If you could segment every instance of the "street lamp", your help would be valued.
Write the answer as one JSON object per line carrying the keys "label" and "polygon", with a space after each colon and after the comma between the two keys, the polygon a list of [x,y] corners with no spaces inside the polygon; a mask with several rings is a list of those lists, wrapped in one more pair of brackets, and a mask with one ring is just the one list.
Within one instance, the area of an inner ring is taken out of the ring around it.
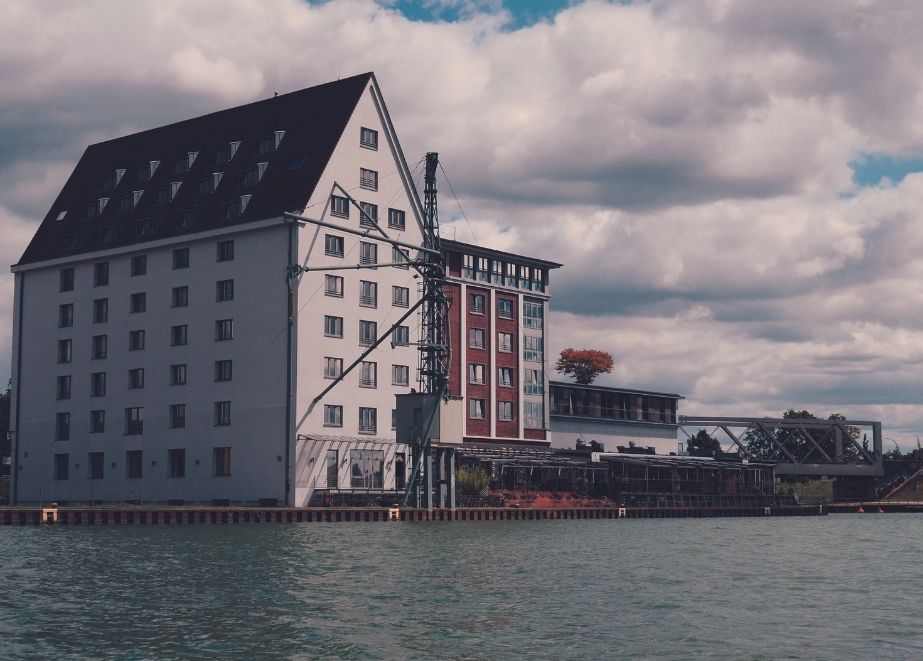
{"label": "street lamp", "polygon": [[895,455],[900,455],[901,453],[899,446],[896,440],[890,437],[884,437],[885,439],[891,441],[895,446]]}

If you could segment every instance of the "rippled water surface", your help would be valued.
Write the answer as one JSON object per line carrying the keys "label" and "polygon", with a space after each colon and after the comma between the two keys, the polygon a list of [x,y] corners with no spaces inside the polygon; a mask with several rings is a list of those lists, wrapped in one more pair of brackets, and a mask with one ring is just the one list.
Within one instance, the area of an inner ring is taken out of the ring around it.
{"label": "rippled water surface", "polygon": [[129,659],[192,658],[553,658],[876,659],[923,658],[921,545],[923,516],[870,514],[793,519],[753,519],[321,524],[147,527],[0,528],[0,659],[108,658]]}

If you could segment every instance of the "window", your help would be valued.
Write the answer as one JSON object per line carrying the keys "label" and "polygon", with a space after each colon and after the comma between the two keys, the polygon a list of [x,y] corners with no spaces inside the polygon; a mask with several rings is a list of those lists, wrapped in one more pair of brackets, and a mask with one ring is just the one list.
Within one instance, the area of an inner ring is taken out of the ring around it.
{"label": "window", "polygon": [[234,280],[232,279],[217,281],[216,284],[216,300],[220,302],[233,300],[234,296]]}
{"label": "window", "polygon": [[339,196],[333,195],[331,197],[331,215],[346,218],[349,218],[349,202],[347,198]]}
{"label": "window", "polygon": [[173,269],[189,268],[189,248],[180,248],[178,249],[173,249],[172,256]]}
{"label": "window", "polygon": [[57,400],[66,400],[71,398],[71,376],[69,375],[57,376],[56,389],[56,396]]}
{"label": "window", "polygon": [[229,401],[214,402],[214,426],[226,426],[231,424],[230,416],[231,410],[231,402]]}
{"label": "window", "polygon": [[343,336],[343,318],[341,317],[326,315],[324,319],[324,336],[342,338]]}
{"label": "window", "polygon": [[409,344],[409,327],[404,325],[395,327],[392,337],[393,337],[393,343],[397,346],[405,346]]}
{"label": "window", "polygon": [[513,353],[513,337],[512,333],[500,332],[498,335],[498,351],[505,353]]}
{"label": "window", "polygon": [[72,360],[72,339],[63,339],[58,341],[58,363],[70,363]]}
{"label": "window", "polygon": [[118,171],[113,171],[108,174],[104,177],[103,182],[102,188],[103,192],[107,192],[111,191],[116,188],[121,178]]}
{"label": "window", "polygon": [[147,255],[136,255],[131,258],[131,263],[130,272],[131,276],[137,276],[145,274],[147,270]]}
{"label": "window", "polygon": [[389,208],[388,213],[388,227],[394,229],[401,231],[405,230],[406,223],[405,218],[405,211],[397,209]]}
{"label": "window", "polygon": [[479,328],[471,328],[469,331],[469,347],[474,348],[483,349],[485,346],[485,329]]}
{"label": "window", "polygon": [[143,455],[141,450],[131,450],[126,452],[126,477],[132,479],[140,479],[142,476],[142,465]]}
{"label": "window", "polygon": [[378,148],[378,132],[372,129],[361,127],[360,130],[360,146],[375,150]]}
{"label": "window", "polygon": [[99,209],[99,205],[97,201],[88,205],[84,209],[84,219],[90,219],[94,218],[98,215]]}
{"label": "window", "polygon": [[307,158],[303,157],[297,157],[293,158],[289,165],[288,170],[291,172],[295,171],[300,170],[304,163]]}
{"label": "window", "polygon": [[132,209],[133,205],[133,197],[122,197],[114,201],[115,213],[119,214],[123,214],[128,212]]}
{"label": "window", "polygon": [[217,254],[216,261],[220,262],[225,261],[231,261],[234,259],[235,251],[234,240],[217,241]]}
{"label": "window", "polygon": [[129,370],[128,387],[130,389],[138,389],[144,387],[144,368],[134,368]]}
{"label": "window", "polygon": [[360,365],[360,387],[373,388],[377,387],[377,363],[373,362],[363,361]]}
{"label": "window", "polygon": [[80,245],[80,238],[79,233],[67,233],[64,238],[65,248],[67,250],[75,250],[79,249]]}
{"label": "window", "polygon": [[73,325],[73,304],[63,304],[59,306],[59,313],[58,318],[59,324],[59,328],[72,327]]}
{"label": "window", "polygon": [[91,397],[102,397],[106,395],[106,382],[107,384],[106,372],[96,372],[91,374]]}
{"label": "window", "polygon": [[502,387],[512,387],[513,383],[513,372],[512,368],[508,367],[499,367],[498,370],[498,384]]}
{"label": "window", "polygon": [[152,201],[152,206],[158,206],[168,204],[172,199],[171,186],[164,187],[153,190]]}
{"label": "window", "polygon": [[210,176],[208,177],[197,180],[194,185],[194,197],[203,197],[212,193],[215,187],[215,176]]}
{"label": "window", "polygon": [[104,452],[88,452],[88,479],[98,480],[104,477]]}
{"label": "window", "polygon": [[405,308],[409,306],[409,287],[392,286],[392,304],[396,307],[403,307]]}
{"label": "window", "polygon": [[537,429],[544,429],[543,403],[539,402],[524,402],[524,425],[526,428]]}
{"label": "window", "polygon": [[54,454],[54,480],[67,480],[69,477],[68,471],[69,467],[69,454],[65,453],[61,453],[57,454]]}
{"label": "window", "polygon": [[[342,405],[324,405],[324,427],[342,427]],[[329,483],[329,477],[328,480],[328,487]]]}
{"label": "window", "polygon": [[542,303],[537,302],[523,301],[523,315],[522,326],[529,328],[542,328],[542,324],[543,310]]}
{"label": "window", "polygon": [[233,200],[222,204],[221,214],[221,218],[225,220],[233,220],[239,217],[241,213],[241,205],[240,200]]}
{"label": "window", "polygon": [[409,385],[409,366],[403,365],[392,365],[392,385],[407,386]]}
{"label": "window", "polygon": [[59,291],[64,292],[73,290],[75,281],[75,271],[73,267],[61,269],[59,272]]}
{"label": "window", "polygon": [[143,433],[143,407],[133,407],[125,409],[125,420],[126,426],[125,434],[130,435],[138,435]]}
{"label": "window", "polygon": [[533,369],[526,369],[524,372],[524,392],[527,394],[543,394],[543,374],[541,370]]}
{"label": "window", "polygon": [[481,364],[469,364],[469,382],[473,384],[484,384],[485,380],[485,366]]}
{"label": "window", "polygon": [[190,228],[195,224],[198,214],[197,209],[186,209],[180,215],[177,224],[178,228],[183,229]]}
{"label": "window", "polygon": [[344,241],[343,237],[327,234],[325,237],[325,254],[331,256],[342,257],[344,254]]}
{"label": "window", "polygon": [[115,239],[115,227],[111,225],[100,227],[97,234],[99,244],[105,244],[113,242]]}
{"label": "window", "polygon": [[377,244],[366,242],[360,242],[360,264],[377,264]]}
{"label": "window", "polygon": [[214,467],[214,475],[217,477],[226,477],[231,475],[231,447],[216,447],[213,449]]}
{"label": "window", "polygon": [[529,336],[528,335],[523,337],[524,345],[524,360],[532,362],[543,362],[543,338],[539,337]]}
{"label": "window", "polygon": [[105,359],[107,356],[107,335],[98,335],[92,337],[92,359]]}
{"label": "window", "polygon": [[[339,458],[337,450],[327,450],[326,459],[326,487],[329,489],[338,489],[338,484]],[[332,426],[341,426],[339,425],[329,425]]]}
{"label": "window", "polygon": [[178,325],[171,326],[171,346],[179,346],[186,345],[188,340],[188,326],[184,324]]}
{"label": "window", "polygon": [[343,297],[343,277],[326,274],[325,277],[325,296]]}
{"label": "window", "polygon": [[133,179],[132,180],[136,183],[141,183],[146,182],[150,179],[153,169],[150,163],[136,169],[133,175]]}
{"label": "window", "polygon": [[370,169],[360,168],[360,187],[369,190],[378,190],[378,172]]}
{"label": "window", "polygon": [[260,180],[260,172],[259,168],[251,168],[244,171],[242,175],[242,185],[245,187],[255,186]]}
{"label": "window", "polygon": [[392,246],[392,262],[397,265],[397,268],[407,269],[409,266],[409,257],[407,252],[396,246]]}
{"label": "window", "polygon": [[215,321],[215,341],[225,341],[233,339],[233,319],[224,319]]}
{"label": "window", "polygon": [[469,309],[472,314],[484,314],[485,310],[485,296],[481,294],[469,294]]}
{"label": "window", "polygon": [[377,307],[377,283],[363,280],[364,281],[360,281],[360,292],[359,305],[362,307],[369,307],[373,308]]}
{"label": "window", "polygon": [[498,416],[499,420],[506,421],[513,421],[513,401],[500,401],[498,404]]}
{"label": "window", "polygon": [[214,362],[214,380],[217,382],[224,382],[232,380],[232,360],[228,359],[218,360]]}
{"label": "window", "polygon": [[179,478],[185,477],[185,449],[168,449],[168,477]]}
{"label": "window", "polygon": [[94,264],[94,287],[105,286],[109,284],[109,262],[99,262]]}
{"label": "window", "polygon": [[146,293],[143,292],[135,293],[130,295],[130,313],[141,313],[146,311]]}
{"label": "window", "polygon": [[188,286],[172,287],[172,307],[183,307],[188,306]]}
{"label": "window", "polygon": [[55,441],[65,441],[69,440],[70,432],[70,412],[56,412],[55,437]]}
{"label": "window", "polygon": [[186,385],[186,380],[187,368],[186,364],[175,364],[170,366],[170,385]]}
{"label": "window", "polygon": [[484,409],[485,399],[469,399],[469,418],[474,419],[484,419]]}
{"label": "window", "polygon": [[360,202],[360,207],[361,211],[360,216],[360,227],[373,227],[378,222],[378,207],[377,205],[365,202]]}
{"label": "window", "polygon": [[506,319],[513,319],[513,302],[512,300],[500,298],[498,301],[498,317]]}
{"label": "window", "polygon": [[377,340],[377,323],[373,321],[359,320],[359,344],[365,346],[370,346]]}
{"label": "window", "polygon": [[92,410],[90,413],[90,433],[103,433],[105,430],[105,410]]}
{"label": "window", "polygon": [[145,345],[145,330],[134,330],[129,332],[129,351],[143,350]]}
{"label": "window", "polygon": [[186,424],[186,408],[185,404],[171,404],[169,407],[169,424],[170,428],[185,428]]}
{"label": "window", "polygon": [[342,374],[343,362],[342,358],[332,357],[325,357],[325,363],[324,378],[337,378]]}
{"label": "window", "polygon": [[358,430],[360,434],[373,434],[377,432],[377,408],[359,407],[359,426]]}
{"label": "window", "polygon": [[352,449],[350,453],[350,486],[354,489],[383,489],[384,464],[384,450],[358,450]]}

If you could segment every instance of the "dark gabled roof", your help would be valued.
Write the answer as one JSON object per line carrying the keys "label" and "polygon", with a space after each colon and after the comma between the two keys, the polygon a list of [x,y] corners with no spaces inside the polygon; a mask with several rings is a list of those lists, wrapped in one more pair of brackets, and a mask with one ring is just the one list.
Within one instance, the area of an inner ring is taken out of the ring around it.
{"label": "dark gabled roof", "polygon": [[[48,260],[281,216],[284,211],[303,210],[332,154],[372,74],[367,73],[88,146],[23,255],[19,264]],[[216,172],[224,173],[215,192],[196,196],[196,184],[210,178]],[[258,152],[260,140],[275,135],[276,130],[285,132],[276,150],[261,156]],[[269,163],[258,184],[244,186],[244,173],[262,162]],[[182,182],[172,200],[156,205],[154,195],[177,181]],[[233,142],[240,143],[231,161],[215,166],[215,155]],[[240,216],[229,220],[224,218],[229,206],[240,202],[242,195],[252,195]],[[174,175],[174,165],[190,152],[199,152],[188,172]],[[160,162],[149,181],[136,184],[135,173],[153,161]],[[104,180],[121,168],[126,172],[114,190],[105,191]],[[99,198],[110,198],[104,209],[95,217],[87,219],[86,208],[98,204]],[[137,205],[120,211],[119,200],[133,201],[133,191],[144,191]],[[76,234],[79,242],[76,248],[70,242]],[[62,211],[68,212],[62,221],[56,220]],[[182,218],[192,224],[183,227]]]}

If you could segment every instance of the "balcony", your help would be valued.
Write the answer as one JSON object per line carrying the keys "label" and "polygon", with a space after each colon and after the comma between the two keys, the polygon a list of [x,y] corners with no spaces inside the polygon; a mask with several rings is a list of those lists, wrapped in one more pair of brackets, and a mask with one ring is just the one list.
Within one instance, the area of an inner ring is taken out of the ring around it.
{"label": "balcony", "polygon": [[629,421],[668,424],[677,424],[676,414],[671,411],[647,411],[640,409],[613,408],[596,405],[586,405],[573,402],[552,402],[551,414],[578,417]]}

